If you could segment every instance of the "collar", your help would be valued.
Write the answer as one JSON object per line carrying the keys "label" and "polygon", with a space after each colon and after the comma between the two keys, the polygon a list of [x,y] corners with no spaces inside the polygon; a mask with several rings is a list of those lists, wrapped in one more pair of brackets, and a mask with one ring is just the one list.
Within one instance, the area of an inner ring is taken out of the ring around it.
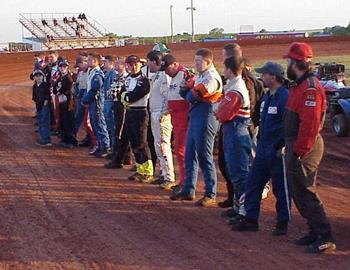
{"label": "collar", "polygon": [[134,74],[130,74],[130,77],[135,78],[141,76],[142,76],[142,72],[141,69],[138,73]]}
{"label": "collar", "polygon": [[272,97],[278,97],[279,93],[284,87],[282,84],[281,86],[277,88],[275,92],[272,94],[271,95],[271,91],[270,89],[267,93]]}

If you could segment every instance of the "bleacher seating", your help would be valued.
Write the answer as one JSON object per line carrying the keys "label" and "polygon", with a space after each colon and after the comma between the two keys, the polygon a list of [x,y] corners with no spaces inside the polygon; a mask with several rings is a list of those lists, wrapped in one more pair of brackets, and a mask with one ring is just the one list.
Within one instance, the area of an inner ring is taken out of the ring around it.
{"label": "bleacher seating", "polygon": [[106,32],[105,28],[92,18],[84,14],[83,19],[81,14],[75,14],[71,13],[65,14],[59,13],[50,14],[52,13],[32,13],[30,14],[20,14],[19,21],[22,25],[32,36],[41,41],[44,48],[47,49],[83,48],[92,47],[109,47],[109,39],[105,36]]}

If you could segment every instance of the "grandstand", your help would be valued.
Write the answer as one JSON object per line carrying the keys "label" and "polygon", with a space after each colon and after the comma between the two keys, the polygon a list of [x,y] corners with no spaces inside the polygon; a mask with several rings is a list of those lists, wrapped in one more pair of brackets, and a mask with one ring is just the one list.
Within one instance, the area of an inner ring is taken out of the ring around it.
{"label": "grandstand", "polygon": [[110,47],[109,39],[106,35],[106,29],[94,19],[82,13],[78,14],[76,13],[21,13],[19,16],[19,21],[22,26],[22,37],[24,41],[29,42],[33,44],[33,49],[39,50],[56,49],[89,48],[104,47]]}

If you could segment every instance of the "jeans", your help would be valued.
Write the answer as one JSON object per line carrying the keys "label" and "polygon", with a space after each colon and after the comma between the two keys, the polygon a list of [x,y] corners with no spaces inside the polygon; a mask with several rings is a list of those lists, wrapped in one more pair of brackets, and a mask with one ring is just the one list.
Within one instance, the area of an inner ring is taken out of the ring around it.
{"label": "jeans", "polygon": [[37,111],[37,115],[39,127],[39,130],[40,142],[46,144],[44,143],[49,143],[51,142],[50,133],[50,106],[48,105],[45,106],[44,105],[40,111]]}
{"label": "jeans", "polygon": [[201,169],[203,174],[205,185],[205,197],[214,198],[216,197],[217,185],[217,178],[215,165],[213,157],[213,152],[215,137],[218,127],[218,123],[212,109],[212,104],[206,103],[198,103],[190,110],[188,127],[186,140],[185,159],[185,179],[183,189],[184,193],[195,194],[198,172],[198,165]]}
{"label": "jeans", "polygon": [[103,113],[103,108],[96,103],[96,101],[95,101],[90,104],[89,105],[89,112],[90,120],[93,131],[96,138],[98,148],[103,149],[109,149],[110,143],[105,120]]}
{"label": "jeans", "polygon": [[244,194],[249,172],[249,157],[251,150],[251,140],[248,129],[249,119],[239,118],[241,117],[237,117],[231,121],[223,124],[223,139],[224,155],[226,164],[227,172],[231,181],[233,185],[234,192],[234,196],[237,201],[235,203],[238,211],[242,214],[244,214],[243,209],[243,203],[242,199]]}
{"label": "jeans", "polygon": [[109,136],[110,144],[110,148],[113,148],[115,135],[115,122],[113,108],[114,107],[113,102],[112,100],[106,100],[105,99],[104,104],[103,112],[106,124],[107,130]]}

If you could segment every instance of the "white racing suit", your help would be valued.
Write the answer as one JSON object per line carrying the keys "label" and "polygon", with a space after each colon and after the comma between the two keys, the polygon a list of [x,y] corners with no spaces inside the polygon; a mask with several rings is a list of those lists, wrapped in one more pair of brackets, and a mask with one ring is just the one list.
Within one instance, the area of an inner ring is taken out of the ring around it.
{"label": "white racing suit", "polygon": [[175,182],[174,168],[173,163],[173,159],[171,145],[171,138],[172,130],[171,117],[168,112],[167,105],[167,97],[169,88],[170,78],[164,71],[159,71],[153,75],[152,79],[152,83],[149,102],[149,107],[151,114],[151,124],[152,132],[154,139],[154,145],[157,156],[160,163],[161,175],[164,179],[164,181]]}

